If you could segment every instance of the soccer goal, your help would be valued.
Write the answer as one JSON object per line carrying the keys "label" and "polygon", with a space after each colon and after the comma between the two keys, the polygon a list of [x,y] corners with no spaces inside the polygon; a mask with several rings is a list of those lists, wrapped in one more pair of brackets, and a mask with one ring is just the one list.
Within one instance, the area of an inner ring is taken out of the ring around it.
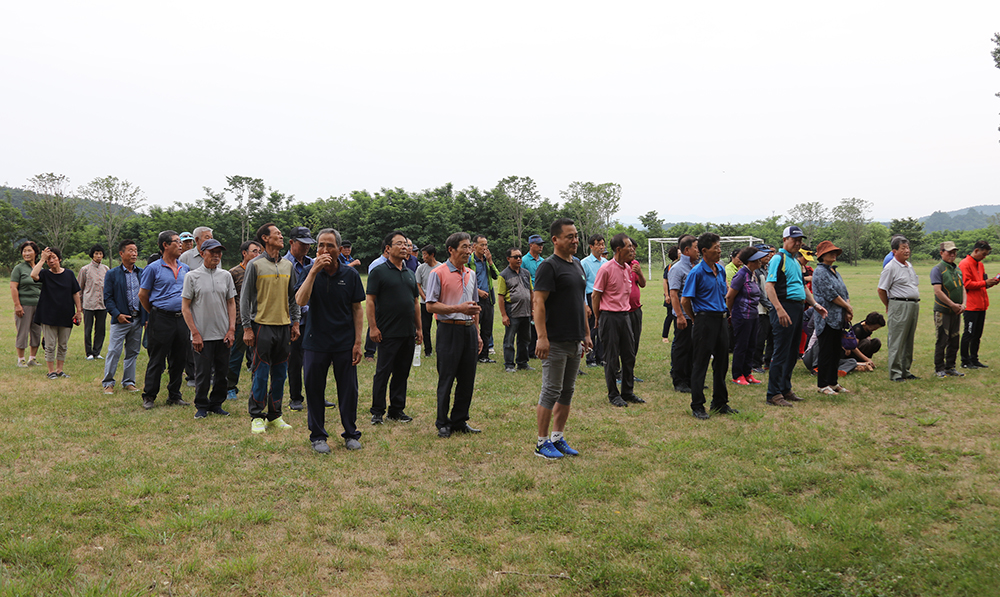
{"label": "soccer goal", "polygon": [[[667,253],[671,246],[677,244],[679,238],[648,238],[648,279],[653,279],[652,274],[655,264],[660,272],[670,263]],[[722,264],[728,264],[731,252],[737,248],[763,243],[763,240],[752,236],[725,236],[720,238],[722,250]],[[660,250],[654,253],[653,244],[658,244]]]}

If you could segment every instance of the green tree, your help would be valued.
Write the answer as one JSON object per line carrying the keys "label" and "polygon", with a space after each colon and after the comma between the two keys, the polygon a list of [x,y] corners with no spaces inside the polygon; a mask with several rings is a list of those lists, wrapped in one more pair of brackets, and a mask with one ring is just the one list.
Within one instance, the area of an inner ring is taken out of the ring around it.
{"label": "green tree", "polygon": [[808,202],[795,205],[788,211],[788,219],[790,223],[800,226],[810,243],[815,244],[818,230],[827,227],[830,222],[830,212],[821,202]]}
{"label": "green tree", "polygon": [[5,190],[0,201],[0,218],[5,224],[0,230],[0,263],[6,266],[12,267],[20,262],[21,258],[17,251],[18,244],[23,240],[26,222],[20,210],[12,205],[10,190]]}
{"label": "green tree", "polygon": [[665,220],[658,217],[658,211],[652,210],[638,218],[646,230],[647,236],[653,238],[662,237],[664,232],[663,227]]}
{"label": "green tree", "polygon": [[146,198],[142,190],[127,180],[123,180],[114,176],[98,177],[78,189],[78,194],[81,198],[90,200],[93,220],[105,239],[109,263],[117,252],[117,245],[122,231],[130,219],[137,218],[137,213],[144,205]]}
{"label": "green tree", "polygon": [[870,202],[856,198],[844,198],[837,207],[832,210],[833,224],[838,246],[844,251],[846,258],[855,266],[859,257],[862,237],[870,220],[869,215],[873,206]]}
{"label": "green tree", "polygon": [[[995,63],[996,68],[1000,69],[1000,33],[995,33],[995,34],[992,40],[996,45],[996,46],[991,53]],[[998,97],[1000,97],[1000,92],[994,94]]]}
{"label": "green tree", "polygon": [[504,220],[509,223],[513,237],[513,247],[521,248],[525,229],[534,226],[535,210],[540,202],[541,198],[537,190],[536,183],[529,177],[510,176],[500,181],[497,186],[496,190],[498,197],[498,207]]}
{"label": "green tree", "polygon": [[922,253],[925,234],[924,229],[924,224],[911,217],[902,219],[892,219],[889,230],[891,236],[901,235],[906,237],[909,241],[912,254],[916,255]]}
{"label": "green tree", "polygon": [[859,249],[861,258],[868,259],[881,260],[889,249],[890,234],[889,229],[879,222],[871,222],[866,227]]}
{"label": "green tree", "polygon": [[77,198],[70,196],[68,192],[70,181],[65,175],[50,173],[43,173],[28,179],[28,188],[32,194],[32,200],[25,204],[25,211],[31,227],[35,229],[37,235],[44,245],[57,248],[61,251],[65,249],[73,234],[83,226],[84,220],[79,211],[81,202]]}
{"label": "green tree", "polygon": [[[245,242],[256,230],[251,230],[252,224],[259,211],[265,196],[265,187],[262,179],[235,175],[226,177],[227,185],[225,190],[234,194],[236,205],[236,211],[240,226],[240,243]],[[211,196],[211,190],[206,187],[206,193]]]}
{"label": "green tree", "polygon": [[613,216],[618,212],[621,198],[621,186],[615,183],[607,183],[597,184],[590,182],[572,182],[566,190],[560,192],[567,215],[575,221],[582,241],[581,250],[586,251],[586,239],[596,233],[605,234],[611,223]]}

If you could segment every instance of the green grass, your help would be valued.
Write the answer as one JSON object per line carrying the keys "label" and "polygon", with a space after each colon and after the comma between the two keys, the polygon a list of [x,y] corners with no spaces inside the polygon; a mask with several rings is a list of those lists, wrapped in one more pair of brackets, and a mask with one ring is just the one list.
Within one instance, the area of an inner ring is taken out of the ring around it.
{"label": "green grass", "polygon": [[[367,424],[372,364],[360,365],[362,452],[347,452],[334,434],[329,457],[312,453],[303,413],[286,412],[292,431],[251,437],[244,406],[228,403],[235,416],[193,421],[193,409],[160,407],[146,413],[137,394],[102,395],[99,382],[103,363],[83,360],[82,330],[73,331],[67,368],[71,380],[46,381],[42,370],[15,368],[11,301],[0,302],[5,337],[0,359],[0,595],[605,595],[917,596],[994,595],[1000,583],[999,407],[993,369],[969,372],[966,378],[935,379],[929,262],[918,264],[923,290],[914,371],[922,380],[904,384],[889,383],[884,352],[876,356],[878,371],[844,378],[852,394],[826,399],[814,393],[815,380],[798,367],[793,382],[806,401],[789,410],[767,407],[763,388],[730,386],[731,403],[742,414],[700,422],[689,416],[688,397],[671,391],[668,346],[659,340],[663,313],[656,278],[644,292],[645,329],[637,368],[639,393],[649,404],[616,410],[608,405],[599,370],[579,379],[567,436],[582,456],[549,463],[531,455],[540,371],[505,375],[500,364],[479,367],[471,419],[484,433],[439,440],[433,428],[436,376],[432,357],[411,373],[408,411],[416,421],[373,428]],[[880,307],[875,292],[879,266],[842,267],[858,316]],[[987,317],[982,359],[1000,367],[997,318]],[[338,419],[328,412],[328,430],[339,435]]]}

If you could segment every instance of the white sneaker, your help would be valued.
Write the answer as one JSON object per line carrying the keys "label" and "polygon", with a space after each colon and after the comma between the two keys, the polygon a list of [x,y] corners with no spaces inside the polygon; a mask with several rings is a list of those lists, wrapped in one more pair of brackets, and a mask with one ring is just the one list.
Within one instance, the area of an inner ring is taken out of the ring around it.
{"label": "white sneaker", "polygon": [[28,359],[27,365],[28,367],[39,366],[39,364],[35,358],[33,357],[32,357]]}
{"label": "white sneaker", "polygon": [[28,366],[25,358],[21,357],[23,358],[18,358],[17,363],[17,367],[23,368]]}
{"label": "white sneaker", "polygon": [[96,359],[100,360],[104,360],[104,357],[102,355],[98,354],[97,356],[96,354]]}
{"label": "white sneaker", "polygon": [[94,360],[94,356],[92,355],[88,355],[86,358],[86,360],[90,361]]}

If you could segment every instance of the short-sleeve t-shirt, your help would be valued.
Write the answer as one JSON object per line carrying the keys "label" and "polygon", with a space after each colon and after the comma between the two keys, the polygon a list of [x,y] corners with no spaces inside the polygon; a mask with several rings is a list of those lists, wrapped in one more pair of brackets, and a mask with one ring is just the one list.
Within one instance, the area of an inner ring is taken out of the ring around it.
{"label": "short-sleeve t-shirt", "polygon": [[586,284],[587,279],[582,266],[577,260],[566,261],[556,255],[552,255],[543,261],[536,270],[535,291],[549,292],[545,302],[547,335],[550,342],[580,342],[586,337],[584,312]]}
{"label": "short-sleeve t-shirt", "polygon": [[176,276],[164,260],[161,259],[151,264],[144,270],[140,284],[140,288],[149,291],[149,301],[155,308],[172,312],[181,312],[181,293],[183,289],[183,279],[190,270],[188,266],[180,261],[175,262],[178,269]]}
{"label": "short-sleeve t-shirt", "polygon": [[[420,264],[417,268],[415,275],[416,282],[423,289],[425,294],[426,294],[427,279],[434,266],[429,265],[429,264],[425,262]],[[421,297],[421,303],[425,303],[426,301],[425,297]]]}
{"label": "short-sleeve t-shirt", "polygon": [[190,307],[196,328],[204,341],[216,341],[224,339],[229,329],[228,300],[236,297],[236,290],[231,273],[223,268],[207,269],[203,265],[185,274],[182,290],[182,299],[187,299],[191,301]]}
{"label": "short-sleeve t-shirt", "polygon": [[[357,270],[342,264],[333,275],[327,274],[325,270],[317,271],[309,303],[310,315],[306,320],[302,346],[306,350],[320,352],[341,352],[350,350],[356,341],[353,314],[353,304],[365,302],[365,290]],[[412,298],[409,305],[412,314]]]}
{"label": "short-sleeve t-shirt", "polygon": [[756,278],[747,267],[741,267],[735,273],[730,283],[730,287],[738,291],[731,312],[731,317],[744,320],[756,318],[758,314],[758,306],[761,294]]}
{"label": "short-sleeve t-shirt", "polygon": [[11,281],[18,284],[18,298],[22,306],[37,306],[41,289],[41,282],[37,282],[31,278],[31,274],[32,267],[28,266],[27,262],[22,261],[12,269],[11,276]]}
{"label": "short-sleeve t-shirt", "polygon": [[391,261],[387,261],[370,272],[368,280],[367,294],[375,296],[375,316],[376,324],[384,338],[403,338],[414,337],[416,333],[414,317],[414,298],[419,296],[414,273],[403,264],[402,269],[396,268]]}
{"label": "short-sleeve t-shirt", "polygon": [[796,258],[783,248],[770,260],[766,282],[774,283],[777,296],[780,300],[801,302],[806,300],[806,291],[802,269]]}
{"label": "short-sleeve t-shirt", "polygon": [[64,267],[62,272],[55,274],[47,269],[42,269],[39,274],[39,280],[42,288],[34,318],[34,323],[59,327],[72,327],[75,308],[74,294],[80,292],[81,288],[73,272]]}
{"label": "short-sleeve t-shirt", "polygon": [[[931,285],[941,285],[944,292],[952,302],[959,304],[963,303],[963,284],[962,273],[959,267],[955,264],[942,260],[930,271],[930,281]],[[951,313],[952,311],[948,306],[940,302],[935,295],[934,312]]]}

